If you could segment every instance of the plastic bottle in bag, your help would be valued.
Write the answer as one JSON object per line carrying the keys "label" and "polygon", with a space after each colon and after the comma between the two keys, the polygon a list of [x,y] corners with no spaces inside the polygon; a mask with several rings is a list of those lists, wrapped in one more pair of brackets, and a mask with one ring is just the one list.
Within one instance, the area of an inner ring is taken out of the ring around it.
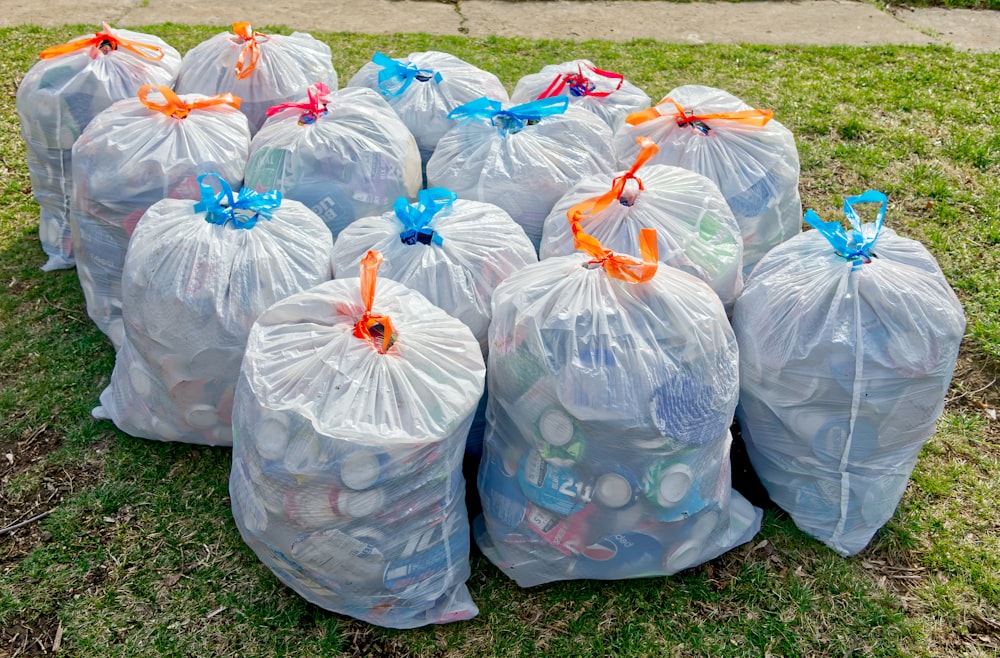
{"label": "plastic bottle in bag", "polygon": [[217,445],[232,445],[232,414],[234,391],[249,332],[258,314],[282,298],[331,279],[332,239],[319,217],[297,202],[281,198],[280,192],[261,194],[245,189],[235,194],[222,177],[216,176],[222,191],[218,193],[200,176],[201,201],[165,199],[153,205],[142,217],[133,235],[124,264],[122,279],[124,342],[116,357],[115,369],[94,416],[111,419],[122,431],[138,437]]}
{"label": "plastic bottle in bag", "polygon": [[485,366],[472,331],[415,291],[389,279],[381,279],[375,313],[375,276],[381,256],[369,251],[362,265],[361,278],[340,278],[280,301],[261,315],[252,329],[237,389],[234,412],[234,456],[230,487],[234,518],[244,540],[286,585],[319,606],[382,626],[404,628],[468,619],[478,614],[465,585],[469,574],[469,530],[461,468],[465,439],[484,387]]}
{"label": "plastic bottle in bag", "polygon": [[[844,209],[852,228],[847,233],[839,223],[823,222],[810,210],[805,220],[817,230],[804,232],[767,254],[752,275],[734,310],[733,325],[740,345],[741,393],[737,415],[750,459],[773,501],[789,513],[797,526],[844,556],[859,553],[894,513],[922,446],[933,434],[954,369],[965,324],[963,309],[931,254],[919,243],[882,226],[888,201],[882,193],[872,191],[845,199]],[[876,222],[863,224],[853,205],[861,203],[880,203]]]}
{"label": "plastic bottle in bag", "polygon": [[40,207],[39,236],[47,261],[42,270],[67,269],[75,265],[70,225],[70,209],[73,186],[72,173],[72,145],[96,115],[117,101],[135,96],[141,86],[149,83],[172,86],[180,69],[181,55],[156,36],[126,30],[112,29],[105,24],[103,30],[45,50],[40,55],[41,60],[30,69],[18,85],[16,103],[22,136],[27,148],[27,158],[33,194]]}

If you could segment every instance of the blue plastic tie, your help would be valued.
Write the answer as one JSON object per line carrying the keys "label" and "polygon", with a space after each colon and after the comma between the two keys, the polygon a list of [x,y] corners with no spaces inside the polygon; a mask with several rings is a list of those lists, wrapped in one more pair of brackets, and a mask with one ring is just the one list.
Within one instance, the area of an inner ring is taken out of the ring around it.
{"label": "blue plastic tie", "polygon": [[[197,180],[200,188],[201,201],[194,205],[194,212],[206,212],[206,222],[224,226],[226,222],[232,222],[236,229],[252,229],[260,218],[271,220],[273,211],[280,207],[282,200],[282,193],[276,189],[261,193],[244,187],[234,196],[232,188],[225,179],[215,173],[207,173],[199,176]],[[217,195],[213,186],[203,181],[210,176],[216,177],[222,190]]]}
{"label": "blue plastic tie", "polygon": [[484,122],[489,122],[501,132],[517,133],[531,122],[536,122],[545,117],[564,113],[569,105],[569,98],[565,96],[555,96],[503,109],[501,102],[484,97],[475,100],[455,108],[448,114],[448,118],[467,122],[476,120]]}
{"label": "blue plastic tie", "polygon": [[400,233],[400,239],[404,244],[413,245],[418,243],[442,245],[443,241],[442,237],[434,231],[430,225],[438,213],[452,205],[457,198],[456,194],[445,188],[429,188],[418,192],[418,200],[416,204],[410,204],[405,197],[398,197],[394,205],[394,210],[397,217],[402,223],[405,230]]}
{"label": "blue plastic tie", "polygon": [[382,68],[378,75],[378,86],[383,96],[394,97],[401,95],[410,85],[414,79],[424,82],[432,80],[437,83],[443,81],[440,73],[430,69],[421,69],[407,61],[393,59],[382,53],[376,52],[371,60]]}
{"label": "blue plastic tie", "polygon": [[[887,196],[876,190],[869,190],[860,195],[844,198],[844,213],[852,228],[848,232],[840,222],[825,222],[812,210],[807,210],[804,217],[805,221],[824,236],[839,256],[852,263],[852,270],[857,270],[864,264],[870,262],[872,255],[872,250],[882,228],[887,207]],[[875,223],[863,223],[853,205],[858,203],[879,203],[880,206]]]}

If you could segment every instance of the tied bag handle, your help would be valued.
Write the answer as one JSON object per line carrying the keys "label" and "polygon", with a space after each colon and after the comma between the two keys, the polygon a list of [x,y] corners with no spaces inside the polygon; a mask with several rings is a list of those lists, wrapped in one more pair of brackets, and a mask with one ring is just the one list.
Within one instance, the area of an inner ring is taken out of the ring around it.
{"label": "tied bag handle", "polygon": [[[536,99],[539,100],[559,95],[568,85],[570,94],[574,96],[588,96],[598,98],[608,97],[622,87],[624,80],[623,74],[601,70],[589,64],[580,63],[576,73],[563,73],[556,76],[550,84]],[[583,72],[583,66],[598,76],[611,80],[618,80],[614,89],[606,91],[596,91],[596,87]]]}
{"label": "tied bag handle", "polygon": [[638,137],[636,141],[640,147],[636,160],[630,168],[620,176],[613,179],[611,189],[603,195],[585,200],[571,207],[567,212],[568,219],[571,224],[600,212],[608,207],[614,202],[620,200],[629,179],[635,180],[640,190],[645,189],[641,180],[636,176],[636,172],[652,158],[659,151],[659,147],[647,137]]}
{"label": "tied bag handle", "polygon": [[[149,109],[160,112],[174,118],[182,119],[187,117],[191,110],[223,105],[227,105],[238,110],[242,102],[240,98],[230,93],[200,98],[188,103],[184,101],[169,87],[158,85],[146,84],[139,88],[137,96],[141,103]],[[157,103],[149,99],[149,93],[155,90],[163,96],[164,103]]]}
{"label": "tied bag handle", "polygon": [[638,283],[650,280],[655,274],[659,266],[657,234],[655,229],[643,228],[640,232],[639,241],[641,260],[624,254],[619,254],[607,249],[595,238],[584,231],[578,222],[571,222],[575,248],[593,256],[588,264],[602,267],[612,277],[630,283]]}
{"label": "tied bag handle", "polygon": [[438,187],[421,190],[418,194],[418,200],[416,204],[410,204],[405,197],[398,197],[394,205],[394,211],[396,216],[404,226],[404,231],[400,233],[400,238],[403,243],[409,245],[420,244],[434,244],[439,246],[443,245],[443,239],[431,226],[432,221],[438,213],[451,207],[457,198],[455,193],[445,188]]}
{"label": "tied bag handle", "polygon": [[[852,271],[871,261],[875,255],[872,251],[882,228],[887,207],[887,197],[884,193],[874,190],[869,190],[859,195],[844,198],[844,213],[852,229],[848,232],[840,222],[824,222],[811,208],[805,212],[804,220],[823,235],[835,250],[836,254],[852,264]],[[863,223],[854,206],[860,203],[879,203],[879,208],[875,223]]]}
{"label": "tied bag handle", "polygon": [[[381,315],[372,313],[377,275],[378,270],[383,260],[382,253],[370,249],[361,260],[360,272],[362,301],[365,307],[364,313],[355,325],[354,336],[366,340],[376,346],[380,353],[385,354],[395,341],[396,335],[391,319],[388,315]],[[381,344],[377,341],[381,337]]]}
{"label": "tied bag handle", "polygon": [[[628,115],[625,120],[627,124],[634,126],[664,116],[676,116],[677,126],[692,125],[699,128],[709,121],[720,120],[732,121],[755,127],[763,127],[773,119],[773,111],[768,109],[752,109],[727,112],[698,114],[693,110],[687,110],[671,98],[667,97],[655,106]],[[707,134],[707,126],[701,131]],[[672,113],[668,104],[674,106]]]}
{"label": "tied bag handle", "polygon": [[128,39],[115,35],[107,23],[103,23],[103,29],[92,36],[87,36],[72,40],[66,43],[45,49],[38,55],[42,59],[49,59],[87,48],[91,49],[91,58],[96,58],[98,52],[106,54],[120,47],[143,58],[154,61],[162,60],[165,55],[164,49],[156,45]]}

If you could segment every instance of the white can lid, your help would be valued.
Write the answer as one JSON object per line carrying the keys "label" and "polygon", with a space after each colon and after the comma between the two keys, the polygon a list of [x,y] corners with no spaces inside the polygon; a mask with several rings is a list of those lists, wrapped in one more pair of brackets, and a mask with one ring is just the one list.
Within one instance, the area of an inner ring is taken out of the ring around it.
{"label": "white can lid", "polygon": [[355,490],[364,490],[374,485],[380,477],[382,466],[380,455],[372,452],[357,450],[346,455],[342,458],[340,470],[340,478],[344,485]]}
{"label": "white can lid", "polygon": [[692,485],[693,479],[690,467],[686,464],[680,463],[671,466],[660,473],[657,491],[658,503],[664,507],[669,507],[677,504],[687,495]]}
{"label": "white can lid", "polygon": [[699,543],[694,541],[688,541],[679,545],[670,553],[665,562],[665,570],[671,573],[673,573],[695,565],[701,554],[701,547]]}
{"label": "white can lid", "polygon": [[633,487],[626,477],[618,473],[611,472],[601,475],[597,480],[595,486],[595,497],[602,505],[613,508],[619,508],[625,506],[631,501],[633,494]]}
{"label": "white can lid", "polygon": [[185,415],[185,419],[190,426],[197,429],[211,429],[221,422],[213,405],[201,404],[197,404],[189,407]]}
{"label": "white can lid", "polygon": [[557,446],[563,446],[570,442],[574,433],[574,426],[572,418],[562,410],[555,408],[550,408],[545,411],[538,420],[539,431],[543,439],[550,444]]}
{"label": "white can lid", "polygon": [[285,414],[278,412],[268,412],[258,423],[253,438],[256,444],[257,450],[262,457],[269,460],[275,460],[280,459],[288,444],[288,426],[289,422]]}
{"label": "white can lid", "polygon": [[337,502],[338,510],[342,513],[356,518],[368,516],[372,515],[381,508],[384,500],[384,496],[380,488],[366,491],[342,491],[337,498]]}

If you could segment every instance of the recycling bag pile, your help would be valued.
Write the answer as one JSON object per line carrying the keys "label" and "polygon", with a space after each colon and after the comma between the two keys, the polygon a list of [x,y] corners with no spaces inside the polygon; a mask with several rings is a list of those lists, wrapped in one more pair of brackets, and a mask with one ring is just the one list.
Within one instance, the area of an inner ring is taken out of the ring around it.
{"label": "recycling bag pile", "polygon": [[[93,413],[135,437],[232,446],[231,509],[242,539],[282,582],[318,606],[379,625],[401,629],[470,619],[479,613],[467,587],[472,545],[523,588],[560,580],[667,576],[704,563],[755,537],[763,514],[731,486],[730,450],[734,418],[767,494],[802,529],[843,556],[861,553],[896,510],[920,450],[935,432],[966,324],[962,308],[930,252],[892,230],[888,199],[874,190],[844,200],[846,222],[801,212],[795,139],[770,110],[755,108],[723,90],[682,85],[656,103],[623,76],[584,59],[549,65],[520,79],[510,95],[495,74],[434,50],[395,58],[378,52],[340,90],[329,47],[306,33],[273,36],[238,23],[183,55],[155,36],[108,28],[45,50],[16,91],[47,270],[76,267],[90,316],[116,349],[116,365]],[[470,519],[463,465],[474,465],[480,513]]]}

